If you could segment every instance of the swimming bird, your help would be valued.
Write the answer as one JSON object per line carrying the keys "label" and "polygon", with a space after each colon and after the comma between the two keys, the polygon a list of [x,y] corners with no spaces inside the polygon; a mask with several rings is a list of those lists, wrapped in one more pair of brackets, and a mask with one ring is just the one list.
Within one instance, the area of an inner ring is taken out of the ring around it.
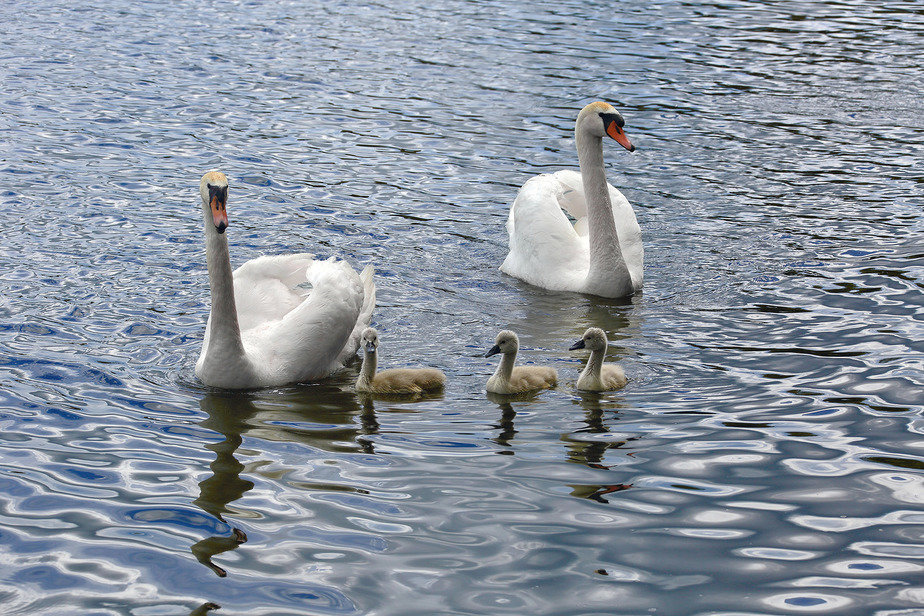
{"label": "swimming bird", "polygon": [[211,298],[211,309],[200,355],[194,372],[205,385],[228,389],[244,389],[275,386],[315,380],[328,376],[355,355],[362,329],[368,325],[375,302],[375,289],[372,266],[366,267],[360,275],[344,262],[333,259],[319,260],[306,253],[259,257],[248,261],[232,272],[226,235],[228,188],[227,176],[219,171],[210,171],[201,178],[200,187]]}
{"label": "swimming bird", "polygon": [[443,372],[434,368],[402,368],[388,369],[377,373],[377,351],[379,343],[378,333],[376,329],[369,327],[363,330],[361,338],[361,345],[364,350],[364,355],[362,365],[355,387],[358,392],[364,393],[394,395],[405,394],[420,394],[441,390],[445,385],[445,376]]}
{"label": "swimming bird", "polygon": [[487,380],[486,389],[489,393],[503,394],[517,394],[555,387],[557,383],[557,372],[554,368],[539,366],[515,366],[519,343],[517,335],[513,332],[508,330],[500,331],[495,340],[495,345],[486,353],[485,357],[489,357],[499,353],[503,354],[501,361],[493,375]]}
{"label": "swimming bird", "polygon": [[630,152],[635,149],[623,130],[624,118],[612,105],[598,101],[585,106],[578,115],[575,127],[575,139],[580,171],[565,170],[533,177],[521,187],[511,207],[507,223],[509,252],[500,268],[503,272],[536,286],[555,291],[572,291],[613,298],[630,296],[643,286],[643,247],[641,233],[634,211],[623,194],[607,183],[603,161],[603,136],[609,136]]}
{"label": "swimming bird", "polygon": [[591,350],[591,355],[576,384],[577,389],[589,391],[610,391],[625,387],[627,379],[623,368],[613,363],[604,363],[608,342],[605,332],[599,328],[593,327],[586,330],[581,340],[574,343],[569,350],[586,349]]}

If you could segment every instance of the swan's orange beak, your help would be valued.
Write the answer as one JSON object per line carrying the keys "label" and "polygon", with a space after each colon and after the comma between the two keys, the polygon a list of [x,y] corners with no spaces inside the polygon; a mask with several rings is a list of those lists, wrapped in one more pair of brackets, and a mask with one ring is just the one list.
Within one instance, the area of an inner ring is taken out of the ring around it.
{"label": "swan's orange beak", "polygon": [[210,206],[214,224],[219,234],[223,233],[228,226],[228,221],[224,197],[219,193],[211,195]]}
{"label": "swan's orange beak", "polygon": [[635,148],[629,140],[622,129],[617,124],[616,120],[611,120],[606,127],[606,134],[615,140],[626,149],[631,152],[634,151]]}

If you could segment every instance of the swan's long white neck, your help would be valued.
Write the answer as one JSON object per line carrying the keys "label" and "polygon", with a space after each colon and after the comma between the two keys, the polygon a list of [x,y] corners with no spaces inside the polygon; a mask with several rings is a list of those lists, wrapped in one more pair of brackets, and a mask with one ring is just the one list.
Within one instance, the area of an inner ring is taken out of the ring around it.
{"label": "swan's long white neck", "polygon": [[601,377],[602,368],[605,357],[605,350],[601,349],[602,350],[592,350],[587,363],[580,376],[580,378],[584,378],[587,376],[591,376],[599,381]]}
{"label": "swan's long white neck", "polygon": [[505,382],[509,382],[510,381],[515,363],[517,352],[515,351],[508,353],[503,353],[502,358],[495,371],[494,376]]}
{"label": "swan's long white neck", "polygon": [[206,214],[205,227],[207,265],[209,276],[211,299],[211,309],[209,323],[209,351],[220,352],[223,357],[245,357],[241,336],[234,296],[233,277],[226,235],[218,233],[212,221],[210,214]]}
{"label": "swan's long white neck", "polygon": [[587,279],[587,292],[604,296],[618,296],[631,294],[632,288],[631,277],[621,249],[613,216],[613,211],[604,169],[602,138],[582,130],[579,125],[575,134],[578,155],[588,214],[589,240],[589,269]]}
{"label": "swan's long white neck", "polygon": [[365,350],[362,364],[357,382],[357,383],[367,385],[371,384],[375,376],[377,369],[377,350]]}

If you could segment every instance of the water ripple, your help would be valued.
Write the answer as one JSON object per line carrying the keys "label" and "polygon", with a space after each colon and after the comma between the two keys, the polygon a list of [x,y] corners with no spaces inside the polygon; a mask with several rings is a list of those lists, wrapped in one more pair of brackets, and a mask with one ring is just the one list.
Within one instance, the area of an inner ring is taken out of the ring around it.
{"label": "water ripple", "polygon": [[[924,16],[904,2],[661,2],[605,9],[577,1],[480,4],[444,0],[401,4],[99,2],[85,5],[12,1],[0,5],[0,133],[0,377],[0,606],[9,614],[478,614],[660,613],[667,614],[917,614],[924,602],[916,583],[922,569],[920,447],[924,354],[922,315],[920,80]],[[209,305],[195,188],[198,176],[214,166],[230,174],[233,263],[267,253],[306,251],[375,266],[379,299],[374,322],[388,341],[388,365],[435,365],[449,376],[445,395],[418,402],[361,400],[352,393],[355,365],[321,384],[236,394],[203,389],[192,373]],[[576,166],[572,135],[575,110],[596,97],[617,102],[637,150],[631,155],[606,148],[608,178],[634,203],[646,241],[646,292],[624,302],[542,292],[502,275],[507,205],[530,174]],[[518,330],[524,361],[556,366],[563,384],[526,400],[486,399],[482,387],[494,364],[482,357],[497,329]],[[566,349],[590,325],[604,327],[631,380],[625,390],[596,395],[573,392],[581,360]]]}

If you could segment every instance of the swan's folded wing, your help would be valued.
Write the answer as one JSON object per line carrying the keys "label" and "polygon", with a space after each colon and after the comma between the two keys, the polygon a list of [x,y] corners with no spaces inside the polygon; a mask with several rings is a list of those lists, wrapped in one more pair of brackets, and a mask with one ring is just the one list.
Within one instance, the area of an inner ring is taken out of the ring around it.
{"label": "swan's folded wing", "polygon": [[275,323],[269,323],[255,331],[253,337],[245,336],[245,345],[249,344],[254,355],[261,358],[258,363],[276,382],[302,382],[325,377],[341,366],[338,361],[341,351],[353,332],[363,307],[364,287],[359,275],[347,263],[331,259],[313,262],[307,273],[312,288],[306,299],[299,305]]}
{"label": "swan's folded wing", "polygon": [[[558,181],[558,190],[557,196],[560,207],[576,220],[575,226],[581,235],[587,235],[587,206],[581,173],[573,170],[563,170],[553,173],[552,177]],[[608,182],[607,186],[613,211],[614,222],[619,233],[619,238],[624,254],[627,249],[627,244],[640,243],[641,232],[633,209],[624,195]]]}
{"label": "swan's folded wing", "polygon": [[[552,174],[539,176],[530,180],[527,184],[540,180],[544,183],[543,189],[553,196],[558,206],[574,219],[573,227],[586,251],[589,232],[587,216],[587,207],[581,174],[572,170],[562,170]],[[614,221],[623,255],[633,279],[633,285],[637,288],[643,285],[643,271],[644,253],[641,232],[634,210],[624,195],[611,184],[607,184],[612,208]],[[573,265],[566,267],[563,260],[555,260],[568,271],[581,271],[586,273],[586,269],[579,268],[575,269]],[[565,249],[565,243],[552,241],[548,250]],[[512,221],[516,208],[511,208],[511,219],[508,223],[508,230],[516,223]],[[578,252],[570,252],[571,257],[579,256]],[[548,288],[556,288],[548,284],[539,284]],[[551,205],[551,198],[544,198],[547,203]],[[581,256],[583,264],[587,256]]]}
{"label": "swan's folded wing", "polygon": [[562,209],[559,200],[562,194],[562,185],[556,177],[547,174],[534,177],[525,183],[519,192],[511,208],[508,226],[510,252],[501,267],[502,271],[535,285],[558,290],[569,290],[571,282],[581,281],[586,277],[588,260],[586,238],[580,237]]}
{"label": "swan's folded wing", "polygon": [[267,322],[279,320],[302,303],[309,291],[307,274],[315,260],[313,255],[305,253],[274,256],[262,256],[245,263],[234,271],[235,301],[241,330],[246,331]]}
{"label": "swan's folded wing", "polygon": [[336,362],[342,365],[354,357],[359,347],[361,334],[364,329],[369,326],[376,299],[376,289],[373,277],[374,269],[371,265],[365,267],[359,276],[363,286],[363,300],[361,309],[352,333],[344,345]]}
{"label": "swan's folded wing", "polygon": [[640,288],[643,283],[644,249],[641,230],[633,209],[624,195],[612,185],[608,185],[609,193],[613,209],[613,215],[616,226],[618,238],[623,255],[633,279],[634,288]]}
{"label": "swan's folded wing", "polygon": [[558,184],[556,188],[556,195],[559,206],[563,209],[573,218],[577,220],[586,218],[587,214],[587,207],[582,178],[581,173],[573,170],[561,170],[550,175]]}

